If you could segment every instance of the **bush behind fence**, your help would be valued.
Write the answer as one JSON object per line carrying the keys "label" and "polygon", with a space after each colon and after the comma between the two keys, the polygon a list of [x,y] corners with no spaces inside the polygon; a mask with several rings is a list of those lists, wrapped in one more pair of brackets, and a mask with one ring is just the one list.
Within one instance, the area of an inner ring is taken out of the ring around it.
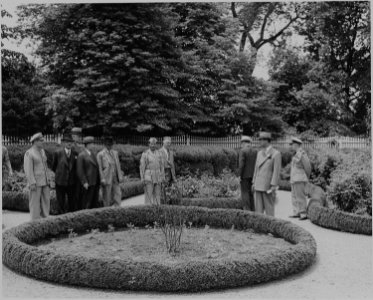
{"label": "bush behind fence", "polygon": [[[370,148],[371,144],[371,138],[355,137],[347,137],[337,136],[335,137],[327,137],[323,138],[313,137],[304,142],[303,147],[307,148]],[[239,148],[241,136],[215,137],[203,137],[185,135],[181,136],[172,136],[172,143],[176,146],[215,146],[227,148]],[[146,136],[116,136],[116,144],[147,145],[150,137]],[[24,137],[10,136],[2,135],[2,145],[29,145],[30,137]],[[46,143],[47,142],[61,143],[62,134],[47,134],[44,135]],[[289,137],[274,140],[272,143],[274,147],[284,148],[288,147]],[[97,144],[103,144],[103,137],[94,137]],[[253,138],[253,147],[259,147],[259,141],[257,138]]]}

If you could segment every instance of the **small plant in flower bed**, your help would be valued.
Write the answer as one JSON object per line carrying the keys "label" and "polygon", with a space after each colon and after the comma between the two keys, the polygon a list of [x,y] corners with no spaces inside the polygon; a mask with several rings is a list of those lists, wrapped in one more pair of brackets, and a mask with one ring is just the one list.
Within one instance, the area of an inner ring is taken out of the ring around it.
{"label": "small plant in flower bed", "polygon": [[224,169],[221,175],[217,177],[212,176],[208,173],[198,174],[195,176],[188,175],[179,177],[178,180],[179,188],[182,194],[182,197],[187,198],[212,197],[234,197],[239,196],[239,180],[231,170]]}

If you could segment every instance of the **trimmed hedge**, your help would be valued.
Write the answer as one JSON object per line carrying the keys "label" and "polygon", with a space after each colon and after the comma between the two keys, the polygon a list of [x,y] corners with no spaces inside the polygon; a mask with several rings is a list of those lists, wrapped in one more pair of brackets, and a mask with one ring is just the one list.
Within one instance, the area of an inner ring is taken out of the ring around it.
{"label": "trimmed hedge", "polygon": [[223,197],[216,197],[214,198],[182,198],[181,202],[177,205],[186,206],[191,206],[204,207],[212,209],[212,208],[233,209],[238,209],[242,210],[243,208],[240,198],[228,197],[227,198]]}
{"label": "trimmed hedge", "polygon": [[364,216],[345,212],[334,209],[326,208],[321,205],[320,201],[311,198],[308,207],[307,215],[311,222],[315,224],[323,227],[337,230],[346,232],[369,235],[372,235],[372,217],[368,216]]}
{"label": "trimmed hedge", "polygon": [[[175,159],[175,167],[177,171],[177,175],[181,175],[201,173],[206,171],[216,176],[220,174],[224,168],[237,172],[238,154],[239,149],[234,149],[211,146],[177,146],[172,148],[176,152]],[[138,178],[139,176],[139,162],[142,154],[148,147],[144,146],[140,146],[116,144],[113,148],[118,151],[121,168],[125,175],[129,175]],[[12,166],[14,170],[23,170],[23,161],[25,152],[30,148],[30,145],[7,145]],[[52,155],[60,146],[56,143],[45,143],[44,147],[48,160],[48,164],[51,165]],[[286,166],[291,160],[291,152],[287,149],[278,149],[282,155],[282,167]],[[94,152],[100,151],[103,146],[97,145],[94,148]]]}
{"label": "trimmed hedge", "polygon": [[[10,210],[19,211],[29,212],[29,201],[28,194],[23,192],[16,192],[2,191],[2,208]],[[127,182],[121,185],[122,195],[122,199],[124,199],[142,194],[144,191],[144,187],[141,181],[130,181],[132,182]],[[59,213],[57,201],[55,195],[55,191],[52,190],[51,194],[50,205],[50,215],[58,215]]]}
{"label": "trimmed hedge", "polygon": [[[196,292],[204,290],[229,288],[252,285],[277,279],[300,272],[313,263],[316,255],[316,243],[312,235],[300,227],[290,222],[259,214],[243,211],[179,206],[175,208],[184,214],[187,222],[192,222],[194,226],[202,227],[207,224],[211,227],[228,229],[233,226],[239,230],[252,229],[258,232],[270,233],[275,236],[281,237],[294,245],[288,250],[276,251],[263,255],[259,260],[257,257],[233,260],[219,260],[197,261],[175,264],[168,264],[164,262],[142,262],[129,260],[118,260],[111,257],[99,258],[91,258],[80,255],[65,254],[49,250],[43,250],[30,245],[47,237],[56,236],[67,232],[71,229],[78,233],[82,233],[94,228],[106,229],[110,223],[117,228],[124,228],[128,222],[140,227],[154,223],[157,211],[155,206],[138,206],[123,208],[106,208],[86,210],[53,217],[46,218],[23,224],[3,232],[3,263],[15,271],[40,279],[58,283],[89,287],[125,290],[171,292]],[[162,211],[170,206],[161,206]]]}

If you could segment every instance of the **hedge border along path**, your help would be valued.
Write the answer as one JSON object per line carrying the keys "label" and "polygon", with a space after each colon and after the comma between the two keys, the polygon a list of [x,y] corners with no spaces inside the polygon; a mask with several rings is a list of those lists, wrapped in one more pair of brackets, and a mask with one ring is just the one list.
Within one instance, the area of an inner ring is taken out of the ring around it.
{"label": "hedge border along path", "polygon": [[[28,194],[23,192],[19,192],[3,191],[2,194],[2,208],[10,210],[29,212],[29,199]],[[144,187],[141,181],[131,181],[124,184],[122,190],[122,200],[131,197],[139,195],[144,192]],[[59,215],[57,201],[55,197],[55,193],[51,195],[50,212],[51,215]]]}
{"label": "hedge border along path", "polygon": [[341,211],[334,209],[330,209],[321,205],[320,201],[315,199],[311,199],[308,205],[308,210],[307,215],[311,222],[322,227],[328,228],[341,231],[360,234],[372,235],[372,218],[367,216],[363,216],[351,213]]}
{"label": "hedge border along path", "polygon": [[[59,283],[90,287],[123,290],[171,292],[196,292],[204,290],[230,288],[251,285],[281,278],[302,271],[314,262],[316,254],[316,243],[312,235],[300,227],[290,222],[246,211],[177,206],[172,209],[181,210],[189,222],[193,222],[194,226],[201,227],[207,225],[217,228],[231,228],[233,224],[237,230],[251,228],[258,232],[270,233],[283,238],[295,245],[289,249],[272,253],[263,256],[261,260],[256,259],[236,260],[211,260],[204,262],[198,261],[173,265],[106,258],[90,258],[79,255],[68,255],[48,250],[42,250],[30,244],[44,238],[66,233],[71,228],[78,233],[94,228],[106,229],[109,223],[118,228],[124,228],[128,222],[140,227],[153,223],[156,219],[156,210],[154,206],[133,206],[125,208],[106,208],[86,210],[53,217],[41,219],[18,226],[3,232],[3,263],[15,271],[40,279]],[[160,209],[164,210],[170,206],[163,205]]]}

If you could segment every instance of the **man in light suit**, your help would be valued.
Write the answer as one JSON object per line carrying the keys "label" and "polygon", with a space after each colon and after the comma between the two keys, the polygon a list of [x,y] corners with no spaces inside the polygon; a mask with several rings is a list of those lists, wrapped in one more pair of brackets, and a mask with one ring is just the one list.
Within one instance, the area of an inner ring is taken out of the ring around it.
{"label": "man in light suit", "polygon": [[114,199],[114,206],[120,206],[121,202],[121,189],[119,184],[123,182],[123,178],[121,170],[119,161],[118,152],[112,148],[114,141],[112,137],[107,137],[104,141],[104,149],[100,151],[97,155],[97,159],[98,163],[102,189],[104,207],[111,206]]}
{"label": "man in light suit", "polygon": [[306,189],[309,179],[311,172],[311,166],[310,161],[305,151],[301,148],[302,142],[299,138],[293,137],[292,136],[290,144],[292,149],[295,154],[292,159],[291,166],[291,171],[290,178],[292,198],[293,213],[290,217],[294,218],[298,218],[301,220],[307,219],[307,204]]}
{"label": "man in light suit", "polygon": [[13,175],[13,171],[11,165],[7,148],[4,146],[2,146],[2,186],[4,190],[4,187],[5,183],[8,179],[8,177],[12,177]]}
{"label": "man in light suit", "polygon": [[271,134],[267,132],[260,132],[259,135],[260,145],[262,150],[258,152],[256,162],[253,178],[253,187],[255,203],[255,211],[261,213],[266,213],[267,215],[274,216],[274,208],[276,196],[276,191],[278,188],[281,166],[281,154],[271,146]]}
{"label": "man in light suit", "polygon": [[159,150],[162,157],[164,166],[165,180],[162,184],[162,189],[161,204],[166,204],[166,188],[167,188],[172,184],[170,183],[176,182],[176,177],[174,161],[174,151],[173,151],[169,149],[171,144],[171,138],[169,137],[164,137],[163,142],[163,147]]}
{"label": "man in light suit", "polygon": [[241,145],[242,147],[239,153],[239,159],[238,174],[240,178],[241,194],[241,199],[244,211],[245,210],[255,211],[255,207],[253,194],[252,189],[252,183],[255,166],[256,161],[257,151],[251,148],[249,144],[253,141],[250,137],[246,136],[242,136],[241,141]]}
{"label": "man in light suit", "polygon": [[[55,174],[55,182],[56,196],[59,208],[60,213],[71,212],[77,210],[75,199],[75,186],[77,181],[76,170],[76,162],[78,154],[72,148],[73,140],[71,135],[64,135],[62,139],[62,147],[55,152],[53,156],[52,169]],[[66,206],[66,197],[67,199],[67,209]]]}
{"label": "man in light suit", "polygon": [[26,151],[24,158],[24,169],[30,191],[29,196],[29,208],[31,217],[31,221],[48,216],[50,211],[50,179],[47,166],[47,158],[44,150],[42,147],[44,139],[42,133],[37,133],[32,136],[30,140],[32,144],[32,147]]}
{"label": "man in light suit", "polygon": [[82,200],[81,207],[84,209],[96,208],[98,207],[100,180],[99,169],[96,155],[93,151],[93,146],[94,138],[90,136],[83,138],[84,150],[79,153],[77,160],[77,175],[81,185],[81,202]]}

